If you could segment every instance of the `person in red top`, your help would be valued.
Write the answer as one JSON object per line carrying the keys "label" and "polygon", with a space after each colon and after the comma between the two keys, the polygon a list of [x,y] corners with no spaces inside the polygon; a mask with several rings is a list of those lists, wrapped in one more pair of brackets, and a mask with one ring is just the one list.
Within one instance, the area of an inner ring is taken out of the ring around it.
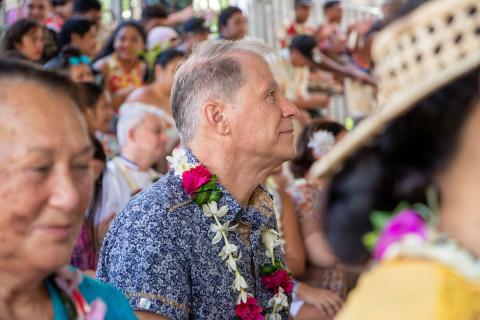
{"label": "person in red top", "polygon": [[294,0],[294,6],[295,18],[293,22],[287,25],[283,31],[283,33],[280,38],[280,47],[284,48],[288,47],[290,43],[292,38],[297,35],[301,35],[305,34],[308,35],[312,35],[315,31],[315,29],[307,24],[307,21],[309,17],[312,4],[312,0]]}

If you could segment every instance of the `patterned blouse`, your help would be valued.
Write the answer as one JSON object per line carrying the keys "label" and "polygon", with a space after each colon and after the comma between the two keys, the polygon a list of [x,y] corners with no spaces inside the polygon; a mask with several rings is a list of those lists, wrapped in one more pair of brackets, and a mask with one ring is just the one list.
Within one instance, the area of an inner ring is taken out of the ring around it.
{"label": "patterned blouse", "polygon": [[107,88],[109,92],[113,94],[123,89],[134,89],[138,88],[142,86],[144,82],[144,78],[146,70],[146,66],[144,62],[140,60],[137,63],[130,72],[127,73],[121,66],[115,53],[114,53],[106,58],[106,62],[108,69],[108,79],[106,79]]}
{"label": "patterned blouse", "polygon": [[[130,303],[134,310],[151,312],[172,319],[235,319],[234,310],[238,295],[232,288],[234,277],[219,256],[222,246],[221,242],[212,246],[212,234],[208,231],[213,220],[204,216],[201,208],[193,202],[182,186],[180,178],[170,171],[156,183],[133,198],[114,220],[106,236],[100,255],[97,276],[99,280],[112,284],[128,296]],[[242,272],[250,290],[262,306],[267,306],[272,295],[261,283],[261,266],[268,262],[261,239],[261,232],[267,228],[275,228],[275,217],[271,196],[260,185],[254,192],[247,208],[242,208],[227,190],[220,185],[222,196],[218,206],[229,205],[229,212],[221,219],[231,225],[238,224],[238,232],[229,232],[229,241],[237,246],[242,255],[240,260]],[[275,256],[284,262],[281,252],[277,246]],[[189,162],[194,163],[199,162],[188,152]],[[283,312],[282,319],[288,319],[288,312]]]}
{"label": "patterned blouse", "polygon": [[[304,179],[297,179],[293,186],[288,189],[288,192],[291,196],[295,206],[295,210],[299,219],[304,239],[316,232],[322,232],[321,217],[321,212],[324,201],[324,193],[318,187],[313,184],[309,183]],[[346,298],[347,290],[347,277],[338,265],[328,268],[323,268],[315,266],[307,261],[307,268],[305,276],[301,279],[308,284],[319,288],[328,289],[336,293],[342,298]]]}

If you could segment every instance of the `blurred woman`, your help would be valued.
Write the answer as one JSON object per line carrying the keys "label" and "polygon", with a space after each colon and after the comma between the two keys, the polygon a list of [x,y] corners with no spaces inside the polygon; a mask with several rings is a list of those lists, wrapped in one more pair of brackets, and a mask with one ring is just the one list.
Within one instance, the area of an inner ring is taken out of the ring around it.
{"label": "blurred woman", "polygon": [[108,159],[115,155],[119,154],[120,149],[115,135],[111,134],[110,128],[114,111],[111,102],[111,98],[108,92],[101,87],[101,86],[94,83],[83,83],[84,97],[84,103],[85,113],[91,134],[100,141],[107,156]]}
{"label": "blurred woman", "polygon": [[[480,205],[478,197],[480,189],[480,146],[478,139],[480,132],[480,33],[478,27],[478,0],[461,0],[453,2],[446,0],[409,0],[402,11],[402,17],[389,25],[379,33],[373,45],[372,55],[379,82],[379,101],[383,108],[380,112],[364,120],[311,170],[317,176],[333,175],[328,193],[325,219],[328,239],[337,256],[346,264],[362,266],[374,266],[362,276],[356,289],[352,293],[338,319],[399,319],[476,319],[480,313]],[[425,43],[433,43],[430,53],[422,51]],[[412,52],[418,52],[414,64],[408,64]],[[408,34],[408,49],[402,46]],[[426,35],[420,42],[419,35]]]}
{"label": "blurred woman", "polygon": [[[345,274],[339,267],[323,232],[324,225],[320,218],[325,191],[325,181],[313,181],[309,179],[310,168],[315,161],[326,155],[345,134],[345,128],[336,122],[318,119],[312,121],[304,127],[297,142],[297,154],[290,164],[290,168],[295,178],[294,182],[288,191],[293,200],[297,217],[300,223],[301,232],[306,251],[307,263],[305,275],[301,278],[307,294],[303,294],[300,290],[299,299],[293,301],[291,311],[296,319],[332,319],[340,308],[346,296],[347,288],[347,280]],[[318,291],[312,295],[311,291]]]}
{"label": "blurred woman", "polygon": [[[179,142],[179,136],[173,119],[171,106],[170,105],[170,95],[173,83],[173,77],[176,69],[184,57],[183,53],[175,49],[167,49],[160,54],[156,60],[154,71],[155,78],[153,83],[144,87],[137,89],[127,97],[127,103],[133,103],[149,105],[160,109],[164,111],[166,116],[167,132],[168,140],[163,159],[168,155],[170,155],[173,149]],[[166,172],[166,162],[164,159],[160,165],[160,172]]]}
{"label": "blurred woman", "polygon": [[146,33],[141,25],[133,21],[127,21],[120,24],[116,29],[97,58],[94,64],[94,68],[103,74],[107,88],[112,97],[114,107],[116,111],[133,90],[142,86],[147,71],[146,64],[140,59],[140,55],[143,51],[146,43]]}
{"label": "blurred woman", "polygon": [[5,57],[22,59],[23,60],[28,60],[32,62],[39,62],[41,59],[44,46],[44,40],[43,27],[36,21],[29,19],[20,19],[8,28],[3,40],[3,49]]}
{"label": "blurred woman", "polygon": [[2,293],[0,300],[0,314],[7,319],[136,319],[131,308],[123,296],[114,288],[96,281],[67,266],[86,209],[91,198],[92,182],[90,168],[92,149],[87,127],[79,109],[76,87],[67,78],[15,62],[0,59],[0,107],[2,116],[0,122],[0,198],[2,205],[0,220],[0,286]]}

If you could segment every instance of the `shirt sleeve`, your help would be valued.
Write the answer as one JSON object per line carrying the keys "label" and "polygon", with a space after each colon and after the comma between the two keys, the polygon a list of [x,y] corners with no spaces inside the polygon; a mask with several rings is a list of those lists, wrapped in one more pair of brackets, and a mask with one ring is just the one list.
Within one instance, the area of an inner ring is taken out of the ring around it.
{"label": "shirt sleeve", "polygon": [[151,312],[172,319],[187,319],[190,311],[191,299],[190,267],[185,254],[187,245],[184,234],[179,233],[175,223],[171,223],[167,212],[157,206],[147,203],[142,203],[137,197],[116,217],[108,234],[100,255],[97,275],[99,280],[110,283],[122,291],[127,297],[132,308],[136,311],[142,311]]}

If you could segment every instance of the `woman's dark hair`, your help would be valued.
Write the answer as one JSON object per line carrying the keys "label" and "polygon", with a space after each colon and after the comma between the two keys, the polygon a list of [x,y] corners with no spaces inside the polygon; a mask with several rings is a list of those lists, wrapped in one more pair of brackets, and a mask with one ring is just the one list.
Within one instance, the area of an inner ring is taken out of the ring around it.
{"label": "woman's dark hair", "polygon": [[114,43],[116,38],[121,30],[127,27],[131,27],[137,30],[137,31],[141,36],[145,44],[147,40],[147,35],[142,25],[135,21],[130,20],[132,21],[125,21],[119,24],[115,30],[109,38],[99,54],[95,59],[95,61],[96,61],[113,53],[114,51]]}
{"label": "woman's dark hair", "polygon": [[95,109],[97,103],[104,92],[104,91],[103,87],[95,83],[91,82],[79,83],[82,94],[82,104],[85,110],[86,109]]}
{"label": "woman's dark hair", "polygon": [[[7,59],[0,58],[0,81],[7,80],[9,84],[15,79],[36,84],[48,89],[57,94],[63,94],[74,102],[80,111],[81,110],[80,95],[78,88],[70,79],[60,74],[53,72],[44,70],[31,63],[18,61],[14,61]],[[0,99],[5,94],[1,93],[2,87],[0,85]]]}
{"label": "woman's dark hair", "polygon": [[74,0],[73,9],[73,13],[78,13],[83,14],[88,12],[92,10],[99,11],[103,8],[102,7],[100,1],[96,0]]}
{"label": "woman's dark hair", "polygon": [[338,123],[321,119],[315,119],[305,126],[299,136],[296,147],[297,147],[297,153],[294,159],[290,163],[290,170],[296,179],[304,178],[310,169],[315,160],[313,156],[312,151],[308,144],[313,134],[321,130],[327,131],[333,134],[335,137],[347,129]]}
{"label": "woman's dark hair", "polygon": [[[96,215],[99,211],[101,204],[102,200],[102,196],[103,176],[105,171],[104,169],[94,184],[94,189],[88,210],[86,216],[86,224],[90,239],[95,250],[99,249],[100,245],[101,245],[97,229],[95,225],[96,219]],[[92,144],[94,148],[94,155],[93,159],[106,163],[107,159],[106,154],[103,148],[102,144],[96,137],[92,135],[91,138]]]}
{"label": "woman's dark hair", "polygon": [[16,45],[20,43],[23,37],[31,30],[37,28],[41,28],[41,25],[37,22],[31,19],[24,18],[17,21],[9,27],[4,37],[3,42],[3,50],[7,51],[16,50]]}
{"label": "woman's dark hair", "polygon": [[141,15],[141,20],[142,22],[146,22],[151,19],[155,19],[157,18],[164,19],[168,17],[168,13],[163,6],[159,5],[148,5],[143,8]]}
{"label": "woman's dark hair", "polygon": [[84,18],[72,18],[67,20],[63,26],[59,35],[59,47],[62,48],[67,45],[71,43],[72,34],[77,34],[83,37],[87,33],[96,25],[94,21]]}
{"label": "woman's dark hair", "polygon": [[169,48],[159,54],[156,60],[155,65],[160,65],[164,68],[166,68],[169,63],[176,58],[182,58],[186,56],[183,52],[173,48]]}
{"label": "woman's dark hair", "polygon": [[345,263],[354,264],[366,262],[369,258],[369,253],[362,243],[362,236],[372,230],[370,219],[371,212],[376,210],[391,211],[402,201],[426,203],[426,190],[433,182],[434,174],[447,166],[457,150],[461,132],[465,122],[479,98],[478,94],[480,85],[480,69],[476,69],[438,90],[418,103],[411,111],[392,122],[380,136],[376,137],[371,144],[362,148],[346,161],[343,168],[332,180],[328,190],[326,214],[326,227],[328,239],[338,257]]}
{"label": "woman's dark hair", "polygon": [[219,28],[219,30],[221,26],[227,26],[228,22],[232,16],[236,13],[242,13],[241,9],[237,7],[233,6],[230,6],[221,11],[221,12],[218,18]]}

